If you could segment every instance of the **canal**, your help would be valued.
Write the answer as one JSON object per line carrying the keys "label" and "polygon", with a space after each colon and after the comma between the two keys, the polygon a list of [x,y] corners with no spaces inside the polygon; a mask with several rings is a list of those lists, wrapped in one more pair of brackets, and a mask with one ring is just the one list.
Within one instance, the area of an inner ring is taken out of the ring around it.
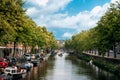
{"label": "canal", "polygon": [[102,70],[98,68],[90,63],[87,63],[83,61],[79,60],[79,61],[67,59],[65,58],[69,55],[65,53],[64,52],[63,56],[59,56],[57,55],[53,57],[49,57],[48,61],[44,62],[41,63],[38,67],[34,67],[33,70],[30,71],[24,79],[20,79],[23,80],[119,80],[119,76],[116,76],[108,72]]}

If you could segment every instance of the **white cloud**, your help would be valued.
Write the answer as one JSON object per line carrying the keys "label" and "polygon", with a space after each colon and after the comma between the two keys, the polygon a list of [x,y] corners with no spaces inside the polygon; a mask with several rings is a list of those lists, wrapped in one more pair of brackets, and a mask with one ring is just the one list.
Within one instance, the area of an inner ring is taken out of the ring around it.
{"label": "white cloud", "polygon": [[111,3],[116,3],[116,1],[120,2],[120,0],[111,0]]}
{"label": "white cloud", "polygon": [[[71,34],[75,32],[75,28],[79,33],[79,31],[89,29],[96,26],[96,24],[99,20],[100,18],[106,11],[109,6],[109,3],[107,3],[102,6],[98,6],[94,7],[91,11],[87,11],[79,12],[78,14],[71,16],[70,17],[68,13],[56,13],[60,10],[62,10],[73,0],[59,0],[61,1],[55,0],[24,0],[28,2],[26,3],[31,3],[36,6],[33,6],[29,7],[27,11],[27,14],[30,15],[37,24],[42,26],[51,27],[63,28],[74,29],[74,31],[70,33],[66,32],[67,33],[64,33],[62,37],[70,37],[73,35]],[[115,0],[111,0],[111,2],[114,2]],[[118,1],[120,0],[117,0]]]}
{"label": "white cloud", "polygon": [[68,32],[65,33],[61,36],[64,38],[68,38],[72,37],[73,34]]}
{"label": "white cloud", "polygon": [[46,6],[49,1],[50,0],[22,0],[24,1],[31,4],[39,6],[39,7]]}
{"label": "white cloud", "polygon": [[33,0],[37,2],[36,3],[40,4],[38,5],[46,6],[46,5],[48,2],[48,0]]}
{"label": "white cloud", "polygon": [[34,7],[30,8],[27,10],[27,15],[32,16],[32,17],[39,13],[39,11]]}
{"label": "white cloud", "polygon": [[[46,5],[47,3],[47,6],[43,6],[42,8],[34,7],[36,6],[28,8],[27,13],[28,15],[33,16],[33,19],[35,16],[35,19],[34,19],[37,24],[40,25],[45,25],[46,23],[46,27],[50,27],[69,28],[73,29],[82,30],[88,29],[95,26],[96,24],[96,23],[105,12],[107,10],[107,6],[110,4],[106,3],[105,5],[101,6],[97,6],[95,7],[90,11],[79,12],[78,14],[73,16],[69,16],[69,14],[65,13],[54,13],[56,12],[60,10],[60,9],[64,9],[64,8],[68,3],[72,1],[73,0],[63,0],[58,3],[60,4],[56,4],[59,2],[56,0],[38,0],[32,1],[34,0],[29,0],[29,1],[40,5],[39,6],[43,5],[41,4]],[[44,1],[42,2],[39,1]]]}
{"label": "white cloud", "polygon": [[[54,27],[65,28],[69,28],[79,30],[85,30],[90,28],[95,27],[96,24],[102,15],[106,12],[107,8],[109,5],[107,2],[105,5],[101,6],[97,6],[95,7],[90,11],[79,12],[77,15],[72,16],[68,16],[68,14],[62,14],[58,15],[56,14],[54,15],[49,15],[49,18],[51,19],[49,22],[49,19],[47,24],[50,26],[48,27]],[[56,18],[56,15],[58,16]]]}
{"label": "white cloud", "polygon": [[93,8],[91,12],[92,15],[93,13],[96,17],[102,9],[102,7],[101,6],[97,6]]}
{"label": "white cloud", "polygon": [[[64,9],[64,7],[66,7],[67,4],[70,3],[72,0],[60,0],[59,2],[58,0],[23,0],[26,1],[26,3],[30,3],[30,4],[33,4],[33,6],[32,7],[35,7],[38,8],[38,11],[40,12],[40,14],[51,14],[60,10]],[[31,8],[31,7],[30,7]],[[29,8],[28,9],[29,9]]]}

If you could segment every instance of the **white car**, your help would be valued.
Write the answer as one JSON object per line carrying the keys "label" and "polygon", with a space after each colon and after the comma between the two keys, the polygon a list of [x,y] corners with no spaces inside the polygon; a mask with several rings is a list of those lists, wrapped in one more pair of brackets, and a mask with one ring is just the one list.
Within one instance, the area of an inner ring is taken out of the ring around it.
{"label": "white car", "polygon": [[25,54],[25,59],[27,60],[31,60],[31,55],[29,54]]}
{"label": "white car", "polygon": [[35,59],[35,54],[31,54],[31,59]]}

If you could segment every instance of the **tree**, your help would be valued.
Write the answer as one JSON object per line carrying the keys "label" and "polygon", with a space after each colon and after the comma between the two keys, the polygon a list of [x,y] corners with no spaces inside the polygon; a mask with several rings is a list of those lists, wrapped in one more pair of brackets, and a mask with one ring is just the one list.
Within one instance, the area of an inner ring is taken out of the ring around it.
{"label": "tree", "polygon": [[99,43],[101,43],[101,46],[99,47],[105,47],[101,49],[105,50],[105,48],[109,50],[110,50],[112,46],[114,47],[113,51],[114,49],[114,57],[116,57],[116,50],[115,52],[116,43],[118,45],[120,41],[120,23],[119,25],[120,21],[120,5],[118,2],[115,6],[115,4],[111,4],[111,6],[107,12],[106,13],[101,19],[98,23],[97,30],[99,34],[98,33],[99,37]]}
{"label": "tree", "polygon": [[[87,31],[83,31],[78,34],[73,36],[71,40],[66,41],[66,47],[74,49],[77,51],[81,51],[81,52],[85,50],[92,50],[97,49],[99,52],[99,54],[104,56],[107,51],[108,53],[108,57],[109,55],[109,49],[110,51],[113,47],[114,53],[114,57],[116,57],[116,46],[120,46],[120,3],[118,2],[115,3],[117,4],[111,4],[111,5],[107,12],[102,17],[100,20],[99,22],[98,20],[97,26],[92,29],[91,29]],[[70,46],[72,47],[69,47]]]}
{"label": "tree", "polygon": [[14,37],[16,33],[14,29],[13,29],[11,24],[12,20],[10,20],[14,17],[12,15],[11,17],[12,11],[12,10],[10,6],[11,6],[11,1],[7,0],[1,0],[0,3],[0,7],[1,5],[0,10],[0,42],[5,44],[6,45],[8,43],[13,41],[14,39]]}
{"label": "tree", "polygon": [[[55,43],[54,41],[55,41],[54,37],[52,33],[47,31],[46,27],[38,27],[34,21],[28,17],[25,13],[26,10],[23,9],[23,4],[25,3],[21,0],[1,0],[0,3],[0,7],[1,5],[0,10],[0,44],[5,44],[9,43],[14,42],[14,52],[13,56],[14,56],[16,52],[15,53],[16,48],[15,50],[17,44],[23,44],[26,49],[27,47],[28,46],[34,48],[37,46],[42,47],[44,46],[49,47],[54,47],[50,45],[52,43],[50,42]],[[26,53],[26,50],[25,51]]]}

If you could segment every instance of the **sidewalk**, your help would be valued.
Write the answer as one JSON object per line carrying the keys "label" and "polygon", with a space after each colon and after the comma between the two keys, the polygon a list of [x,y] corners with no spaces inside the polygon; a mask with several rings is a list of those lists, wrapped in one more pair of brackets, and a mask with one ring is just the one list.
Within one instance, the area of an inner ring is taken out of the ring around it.
{"label": "sidewalk", "polygon": [[[107,56],[107,52],[104,57],[105,58],[111,59],[115,59],[120,60],[120,54],[116,54],[116,58],[114,58],[114,53],[109,53],[109,57]],[[98,54],[97,52],[96,54],[94,53],[82,52],[85,54],[98,57],[103,57],[99,55]]]}

